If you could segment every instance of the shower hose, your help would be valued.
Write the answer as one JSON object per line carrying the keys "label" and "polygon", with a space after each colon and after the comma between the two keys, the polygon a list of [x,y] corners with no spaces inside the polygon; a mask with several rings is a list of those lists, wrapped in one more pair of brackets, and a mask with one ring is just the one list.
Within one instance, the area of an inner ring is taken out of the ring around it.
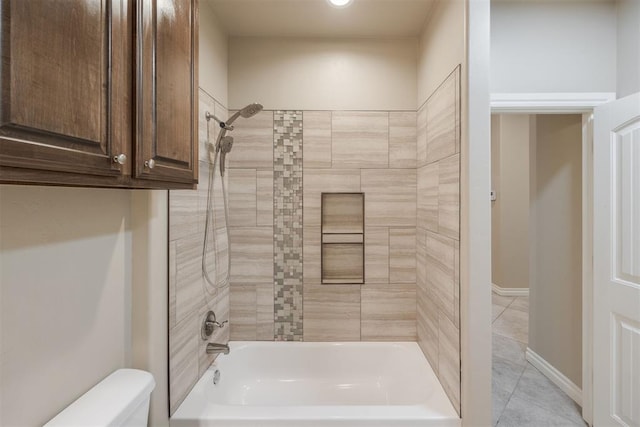
{"label": "shower hose", "polygon": [[[228,203],[223,168],[220,168],[220,174],[223,204],[224,228],[227,241],[227,258],[226,273],[219,284],[216,278],[220,276],[219,261],[219,256],[223,255],[219,249],[220,245],[217,230],[216,216],[214,210],[214,189],[216,169],[218,162],[220,147],[219,141],[223,133],[221,130],[215,145],[211,145],[209,134],[209,122],[207,122],[207,143],[209,151],[209,166],[206,216],[203,246],[202,253],[202,272],[205,283],[203,281],[203,287],[206,293],[210,295],[216,295],[219,290],[225,288],[229,285],[230,267],[230,243],[228,221]],[[215,271],[213,280],[209,273],[207,258],[210,252],[209,250],[211,240],[213,244],[214,265]],[[226,156],[223,154],[220,159],[223,163]],[[209,289],[213,287],[213,292]]]}

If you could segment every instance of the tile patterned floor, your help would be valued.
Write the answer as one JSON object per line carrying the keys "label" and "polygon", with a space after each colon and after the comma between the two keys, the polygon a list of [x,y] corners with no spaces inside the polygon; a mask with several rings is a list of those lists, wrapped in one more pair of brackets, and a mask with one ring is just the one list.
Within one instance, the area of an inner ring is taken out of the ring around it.
{"label": "tile patterned floor", "polygon": [[493,422],[494,426],[509,427],[586,426],[581,416],[581,409],[577,404],[535,368],[524,359],[528,340],[528,297],[504,297],[492,294],[493,306]]}

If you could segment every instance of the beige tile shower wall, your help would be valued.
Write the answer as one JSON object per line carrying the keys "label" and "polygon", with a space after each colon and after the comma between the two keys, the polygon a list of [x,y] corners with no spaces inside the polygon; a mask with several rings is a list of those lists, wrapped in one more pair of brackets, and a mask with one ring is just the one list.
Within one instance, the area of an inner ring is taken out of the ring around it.
{"label": "beige tile shower wall", "polygon": [[229,181],[229,216],[231,247],[230,324],[231,340],[274,340],[273,213],[273,111],[263,111],[249,119],[239,118],[235,125],[235,129],[231,134],[236,141],[230,154],[229,167],[227,173]]}
{"label": "beige tile shower wall", "polygon": [[[305,111],[303,120],[304,196],[303,274],[304,278],[304,341],[416,341],[416,159],[416,112],[332,111]],[[320,196],[322,192],[365,192],[365,285],[322,285],[320,273]]]}
{"label": "beige tile shower wall", "polygon": [[[203,115],[208,111],[221,118],[227,118],[227,110],[204,91],[200,89],[199,122],[199,137],[200,145],[199,184],[197,190],[178,190],[169,192],[169,351],[170,413],[174,412],[213,360],[205,351],[207,342],[226,343],[229,338],[229,328],[218,329],[208,341],[202,340],[200,336],[200,327],[207,310],[214,310],[219,321],[229,320],[229,287],[217,292],[203,282],[201,265],[209,182],[209,165],[205,143],[207,139],[207,123]],[[216,246],[211,239],[207,254],[208,273],[219,283],[226,277],[228,249],[222,206],[222,183],[218,178],[215,182],[214,201],[215,216],[211,218],[210,225],[217,235]],[[217,135],[218,126],[212,124],[209,137],[212,142]],[[215,263],[216,252],[222,262]]]}
{"label": "beige tile shower wall", "polygon": [[[303,279],[304,341],[353,341],[364,340],[413,341],[417,339],[416,323],[416,112],[324,111],[304,111],[303,116],[303,200]],[[237,142],[230,157],[229,186],[232,260],[231,275],[231,340],[273,340],[273,117],[273,111],[265,111],[247,121],[239,121],[233,136]],[[365,237],[365,285],[321,285],[320,268],[320,197],[322,192],[361,192],[365,192]]]}
{"label": "beige tile shower wall", "polygon": [[459,66],[433,93],[418,112],[417,171],[417,232],[416,236],[417,312],[417,335],[419,344],[456,409],[460,411],[460,324],[459,305],[460,197],[460,69]]}

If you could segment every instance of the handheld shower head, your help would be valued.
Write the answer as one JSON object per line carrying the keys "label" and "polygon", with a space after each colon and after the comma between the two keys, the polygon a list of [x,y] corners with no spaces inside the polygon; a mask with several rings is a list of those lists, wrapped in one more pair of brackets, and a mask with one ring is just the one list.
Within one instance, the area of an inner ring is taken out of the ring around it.
{"label": "handheld shower head", "polygon": [[244,118],[248,118],[252,117],[258,113],[263,110],[263,106],[261,104],[257,103],[253,103],[248,105],[241,110],[240,111],[240,115]]}
{"label": "handheld shower head", "polygon": [[[230,126],[238,117],[251,118],[263,110],[263,106],[258,103],[252,103],[235,113],[226,121],[222,121],[214,115],[207,111],[205,113],[205,117],[207,121],[213,120],[218,123],[221,130],[217,137],[215,145],[208,143],[209,149],[210,161],[215,164],[215,159],[219,152],[221,157],[220,167],[221,175],[224,175],[225,166],[224,165],[226,154],[230,153],[233,143],[233,138],[229,136],[226,136],[226,132],[234,130],[234,126]],[[207,125],[207,141],[209,141],[208,131],[209,129]]]}
{"label": "handheld shower head", "polygon": [[220,153],[220,173],[224,178],[225,169],[225,165],[226,155],[231,151],[234,140],[232,136],[226,136],[221,139],[219,147]]}
{"label": "handheld shower head", "polygon": [[238,117],[249,118],[254,116],[263,110],[263,106],[258,103],[253,103],[248,105],[231,116],[226,122],[227,126],[231,125]]}
{"label": "handheld shower head", "polygon": [[228,120],[224,121],[221,120],[214,115],[207,111],[205,115],[206,120],[208,121],[212,119],[218,123],[219,127],[225,131],[233,131],[234,127],[230,125],[240,116],[244,118],[250,118],[254,116],[263,110],[263,106],[258,103],[253,103],[248,105],[231,116]]}

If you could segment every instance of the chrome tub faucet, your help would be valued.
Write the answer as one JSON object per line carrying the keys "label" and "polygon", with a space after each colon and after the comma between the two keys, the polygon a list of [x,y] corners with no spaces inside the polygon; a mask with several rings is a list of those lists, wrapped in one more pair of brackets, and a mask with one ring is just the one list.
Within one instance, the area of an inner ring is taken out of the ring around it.
{"label": "chrome tub faucet", "polygon": [[206,353],[209,354],[219,354],[221,353],[226,355],[229,354],[230,350],[229,346],[225,344],[213,343],[208,343],[206,349]]}

